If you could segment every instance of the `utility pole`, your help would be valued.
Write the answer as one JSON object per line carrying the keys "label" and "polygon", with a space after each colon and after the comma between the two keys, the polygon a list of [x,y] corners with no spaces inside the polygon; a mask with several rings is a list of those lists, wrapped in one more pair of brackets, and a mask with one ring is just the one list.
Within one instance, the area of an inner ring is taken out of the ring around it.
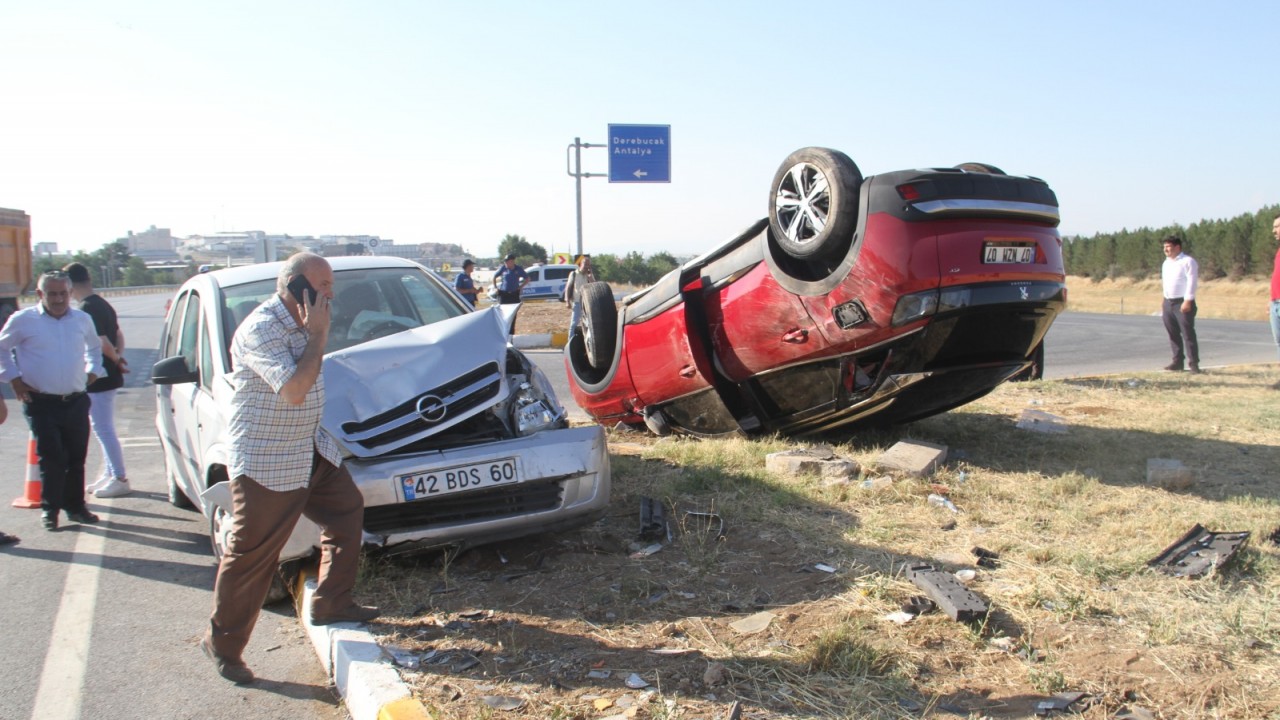
{"label": "utility pole", "polygon": [[[582,178],[597,177],[605,177],[608,173],[585,173],[581,171],[581,152],[582,148],[606,147],[606,145],[598,143],[582,143],[579,137],[575,137],[574,143],[566,147],[566,166],[568,175],[575,178],[576,192],[577,251],[575,259],[583,254],[582,207]],[[573,148],[572,166],[570,166],[569,148]]]}

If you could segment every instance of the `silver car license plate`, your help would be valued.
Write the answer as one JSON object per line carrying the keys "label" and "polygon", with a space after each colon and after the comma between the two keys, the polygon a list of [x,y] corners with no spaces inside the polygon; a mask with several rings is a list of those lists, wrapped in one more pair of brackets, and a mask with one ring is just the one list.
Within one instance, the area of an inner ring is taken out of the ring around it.
{"label": "silver car license plate", "polygon": [[469,490],[479,489],[520,482],[519,466],[514,457],[486,462],[463,465],[428,472],[405,475],[399,478],[406,501],[419,500]]}

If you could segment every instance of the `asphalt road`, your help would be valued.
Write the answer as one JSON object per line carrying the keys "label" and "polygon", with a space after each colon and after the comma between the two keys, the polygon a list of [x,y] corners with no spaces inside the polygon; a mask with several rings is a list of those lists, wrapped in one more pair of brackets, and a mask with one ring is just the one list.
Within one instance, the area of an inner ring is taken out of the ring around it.
{"label": "asphalt road", "polygon": [[[124,442],[134,495],[89,504],[104,519],[99,525],[83,527],[67,522],[58,533],[42,531],[37,511],[9,507],[8,500],[22,495],[28,432],[7,384],[2,391],[9,397],[10,421],[0,427],[3,485],[11,497],[0,497],[0,529],[23,537],[21,544],[0,549],[0,617],[7,621],[0,637],[5,679],[0,684],[0,718],[58,720],[85,717],[157,717],[208,720],[281,717],[335,719],[345,717],[291,608],[272,608],[263,614],[245,658],[262,679],[252,687],[238,688],[220,679],[195,646],[208,616],[214,571],[205,523],[197,513],[178,510],[167,503],[162,459],[154,428],[154,400],[145,378],[156,358],[165,294],[112,298],[128,340],[127,356],[134,371],[118,400],[118,429]],[[1158,317],[1066,313],[1057,320],[1046,342],[1046,375],[1052,378],[1154,371],[1168,362],[1168,344]],[[1275,362],[1277,352],[1265,322],[1199,320],[1203,367]],[[530,352],[554,383],[574,417],[586,418],[572,403],[559,350]],[[93,478],[101,468],[101,454],[92,442],[88,472]]]}
{"label": "asphalt road", "polygon": [[[0,453],[4,495],[0,495],[0,529],[23,538],[20,544],[0,548],[0,656],[5,660],[0,683],[0,719],[71,720],[78,718],[189,718],[193,720],[245,720],[249,718],[347,718],[290,606],[275,607],[263,612],[245,658],[261,679],[251,687],[236,687],[219,677],[196,644],[207,623],[215,569],[209,547],[207,527],[198,513],[175,509],[167,501],[162,458],[154,429],[154,400],[145,378],[155,359],[165,296],[113,297],[128,340],[126,354],[134,372],[117,399],[117,428],[124,444],[133,495],[109,500],[90,499],[90,508],[103,518],[99,525],[81,526],[64,519],[59,532],[43,531],[38,510],[12,508],[9,501],[22,496],[28,431],[8,385],[3,386],[11,416],[0,428]],[[95,441],[91,441],[88,474],[95,478],[103,465]]]}

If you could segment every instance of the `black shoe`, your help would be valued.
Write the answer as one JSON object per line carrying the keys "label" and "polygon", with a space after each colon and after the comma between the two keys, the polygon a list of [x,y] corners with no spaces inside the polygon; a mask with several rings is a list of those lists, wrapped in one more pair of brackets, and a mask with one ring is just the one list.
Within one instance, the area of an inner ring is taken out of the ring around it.
{"label": "black shoe", "polygon": [[363,606],[355,604],[332,614],[322,615],[313,615],[311,620],[313,625],[328,625],[336,623],[366,623],[380,616],[380,611],[377,607]]}
{"label": "black shoe", "polygon": [[1171,363],[1163,368],[1163,370],[1168,371],[1172,371],[1179,372],[1184,370],[1184,366],[1180,363]]}
{"label": "black shoe", "polygon": [[1202,372],[1200,368],[1196,365],[1190,365],[1188,371],[1192,374],[1201,374]]}
{"label": "black shoe", "polygon": [[82,524],[94,524],[99,522],[99,517],[86,509],[76,511],[68,511],[67,515],[69,519]]}
{"label": "black shoe", "polygon": [[213,661],[220,676],[238,685],[243,685],[253,683],[255,677],[252,671],[242,662],[232,662],[218,656],[212,646],[210,638],[206,635],[199,643],[201,649],[208,658]]}
{"label": "black shoe", "polygon": [[58,529],[58,515],[56,511],[51,512],[45,511],[42,516],[42,523],[45,530],[54,531]]}

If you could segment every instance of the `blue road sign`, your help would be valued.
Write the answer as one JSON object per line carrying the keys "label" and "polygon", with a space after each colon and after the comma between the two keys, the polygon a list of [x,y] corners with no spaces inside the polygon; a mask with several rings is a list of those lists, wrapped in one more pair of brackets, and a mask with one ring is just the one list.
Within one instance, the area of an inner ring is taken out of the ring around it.
{"label": "blue road sign", "polygon": [[610,124],[608,128],[609,140],[609,182],[643,183],[648,182],[670,182],[670,125],[620,125]]}

